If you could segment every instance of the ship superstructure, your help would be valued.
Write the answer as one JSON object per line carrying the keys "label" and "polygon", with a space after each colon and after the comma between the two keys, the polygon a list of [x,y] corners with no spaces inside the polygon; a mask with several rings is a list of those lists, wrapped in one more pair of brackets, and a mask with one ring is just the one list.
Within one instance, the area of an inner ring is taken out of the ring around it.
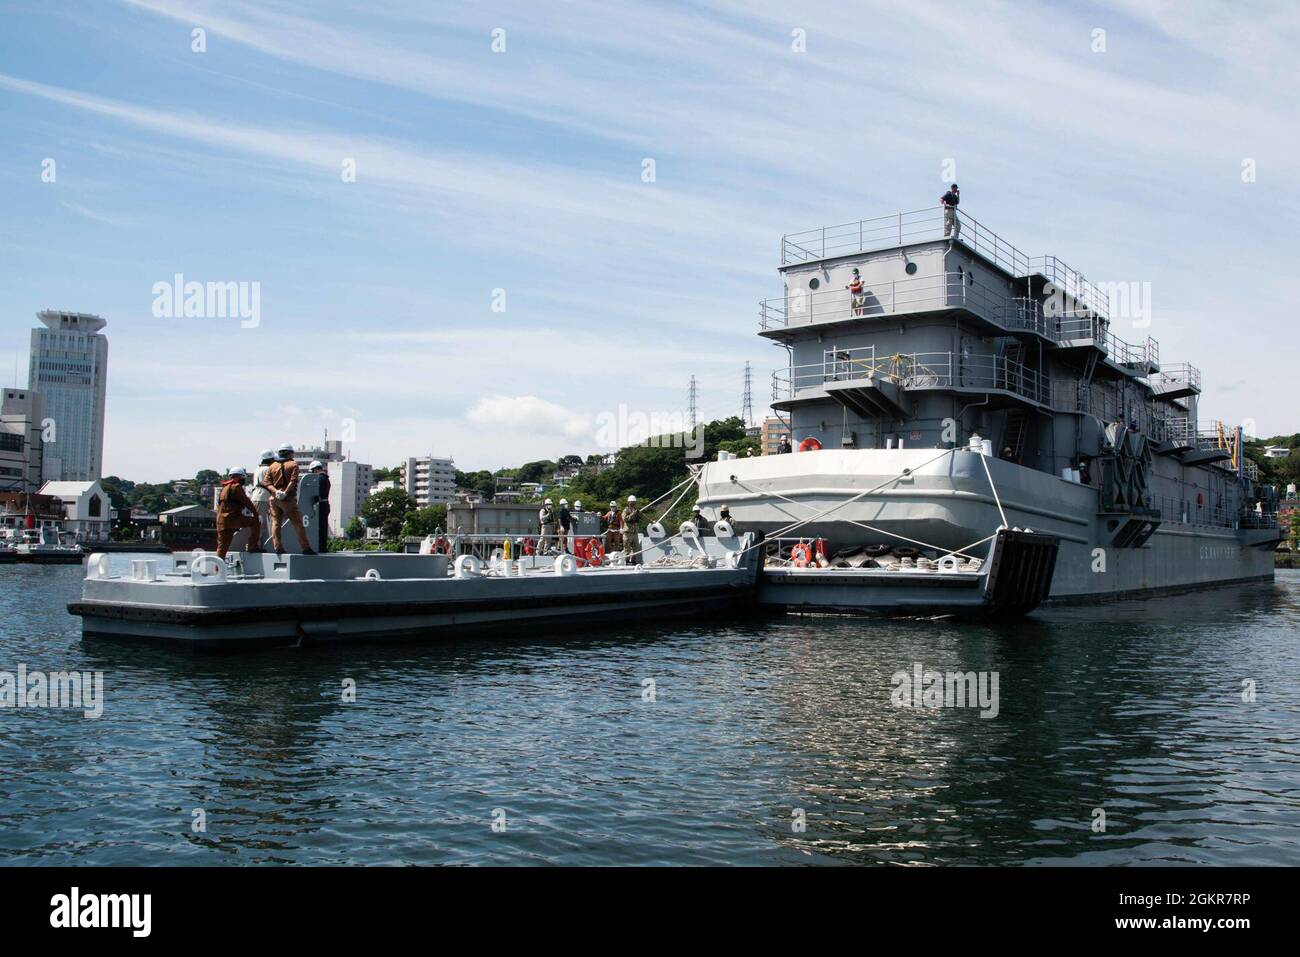
{"label": "ship superstructure", "polygon": [[[1052,593],[1055,598],[1092,597],[1272,576],[1276,497],[1242,453],[1241,430],[1197,422],[1201,375],[1189,362],[1163,363],[1155,339],[1127,342],[1112,331],[1112,300],[1126,289],[1102,289],[1055,256],[1028,256],[969,216],[958,214],[959,232],[946,237],[942,211],[937,207],[791,234],[782,238],[782,296],[760,303],[758,334],[785,348],[788,360],[773,375],[773,409],[789,419],[794,453],[708,464],[702,474],[701,503],[729,506],[740,527],[768,531],[799,522],[799,535],[822,536],[834,549],[922,542],[939,551],[959,549],[1005,525],[1050,531],[1062,540]],[[1133,303],[1119,302],[1117,313],[1130,313]]]}

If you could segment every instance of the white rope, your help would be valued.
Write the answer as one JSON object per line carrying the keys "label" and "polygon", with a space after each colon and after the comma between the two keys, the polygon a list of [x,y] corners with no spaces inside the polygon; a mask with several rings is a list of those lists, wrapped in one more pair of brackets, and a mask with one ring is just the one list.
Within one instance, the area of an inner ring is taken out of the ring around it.
{"label": "white rope", "polygon": [[1003,527],[1010,527],[1001,503],[987,463],[987,457],[981,453],[977,453],[979,456],[990,485],[991,491],[1000,514]]}

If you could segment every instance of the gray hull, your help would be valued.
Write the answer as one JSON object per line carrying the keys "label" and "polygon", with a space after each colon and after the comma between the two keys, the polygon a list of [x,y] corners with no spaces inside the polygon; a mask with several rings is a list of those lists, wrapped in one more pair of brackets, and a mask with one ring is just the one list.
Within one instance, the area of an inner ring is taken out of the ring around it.
{"label": "gray hull", "polygon": [[[171,569],[157,578],[104,575],[97,556],[92,558],[81,601],[70,603],[69,612],[82,618],[83,636],[166,640],[197,647],[237,649],[343,641],[439,640],[487,630],[506,637],[522,629],[555,628],[581,633],[597,623],[652,623],[660,619],[733,611],[754,605],[762,554],[753,548],[729,562],[723,545],[715,545],[719,559],[712,568],[680,565],[586,568],[564,575],[543,564],[525,574],[449,576],[446,556],[388,555],[233,555],[217,576],[201,576],[186,568]],[[732,551],[744,548],[739,537],[730,543]],[[208,567],[215,568],[215,556],[205,556]]]}
{"label": "gray hull", "polygon": [[[1098,514],[1096,489],[964,449],[945,455],[937,449],[833,450],[711,462],[703,470],[701,501],[706,510],[728,504],[738,529],[773,534],[786,525],[830,512],[797,529],[799,537],[827,539],[833,551],[871,544],[930,546],[940,551],[964,548],[990,535],[1003,523],[1054,535],[1061,541],[1049,601],[1089,601],[1272,578],[1277,529],[1237,529],[1164,522],[1138,547],[1116,545],[1115,517]],[[885,487],[848,503],[849,499],[884,483]],[[892,482],[908,468],[911,474]]]}

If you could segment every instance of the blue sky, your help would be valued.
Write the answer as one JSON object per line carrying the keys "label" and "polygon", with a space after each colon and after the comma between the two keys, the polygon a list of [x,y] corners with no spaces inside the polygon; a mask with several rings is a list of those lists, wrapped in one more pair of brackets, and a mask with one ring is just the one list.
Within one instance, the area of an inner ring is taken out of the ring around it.
{"label": "blue sky", "polygon": [[[702,417],[739,413],[743,364],[752,361],[759,414],[784,353],[755,336],[758,300],[780,294],[776,269],[782,233],[933,205],[942,191],[945,160],[955,160],[965,210],[1031,255],[1056,254],[1095,280],[1151,283],[1151,328],[1114,331],[1124,339],[1158,338],[1165,362],[1192,360],[1204,373],[1201,419],[1252,420],[1259,435],[1300,430],[1293,383],[1297,354],[1292,297],[1300,142],[1295,113],[1300,14],[1294,5],[1181,3],[1024,4],[770,3],[388,3],[113,0],[58,4],[0,2],[0,196],[8,228],[0,238],[0,383],[25,378],[28,332],[42,307],[101,313],[111,342],[105,471],[147,481],[247,462],[259,447],[354,429],[353,456],[380,465],[432,451],[471,469],[597,449],[592,421],[622,404],[647,413],[682,410],[690,374],[698,376]],[[188,280],[260,283],[260,325],[243,329],[236,318],[155,318],[152,287],[179,272]],[[206,31],[206,52],[192,52],[193,28]],[[53,158],[56,182],[42,182],[42,161]],[[505,289],[505,312],[492,310],[496,290]]]}

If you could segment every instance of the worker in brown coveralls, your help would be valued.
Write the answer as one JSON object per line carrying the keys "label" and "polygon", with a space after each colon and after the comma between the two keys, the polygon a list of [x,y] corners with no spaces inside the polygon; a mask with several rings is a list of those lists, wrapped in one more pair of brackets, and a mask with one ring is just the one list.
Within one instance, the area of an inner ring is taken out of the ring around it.
{"label": "worker in brown coveralls", "polygon": [[303,554],[316,554],[309,542],[298,503],[299,467],[293,456],[293,445],[283,445],[276,450],[276,458],[269,468],[267,477],[268,483],[274,491],[271,503],[272,536],[273,548],[277,555],[283,555],[282,524],[287,519],[293,527]]}
{"label": "worker in brown coveralls", "polygon": [[637,499],[635,495],[628,495],[627,500],[627,505],[623,510],[621,515],[624,544],[624,551],[628,564],[640,563],[639,527],[640,511],[637,505]]}
{"label": "worker in brown coveralls", "polygon": [[611,500],[609,504],[609,510],[601,516],[606,525],[604,546],[606,554],[622,549],[622,520],[617,501]]}
{"label": "worker in brown coveralls", "polygon": [[248,552],[261,552],[261,523],[257,516],[257,509],[244,490],[244,483],[247,478],[247,471],[240,466],[229,470],[229,477],[222,482],[219,496],[216,521],[217,535],[217,557],[224,558],[237,531],[244,528],[252,529]]}

